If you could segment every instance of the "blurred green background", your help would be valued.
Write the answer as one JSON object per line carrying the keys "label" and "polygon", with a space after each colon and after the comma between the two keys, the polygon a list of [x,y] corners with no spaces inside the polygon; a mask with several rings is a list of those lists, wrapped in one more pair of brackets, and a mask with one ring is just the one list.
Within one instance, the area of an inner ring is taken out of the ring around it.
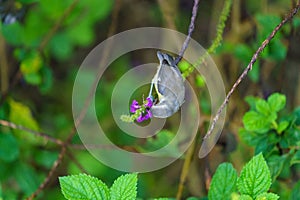
{"label": "blurred green background", "polygon": [[[67,138],[74,125],[72,116],[71,99],[73,83],[80,64],[92,49],[111,35],[133,28],[154,26],[174,29],[187,34],[193,4],[193,0],[91,0],[0,0],[0,13],[1,17],[0,30],[0,118],[49,135],[62,140]],[[208,157],[201,160],[197,158],[197,149],[191,165],[184,191],[183,197],[194,196],[203,197],[207,195],[208,183],[217,166],[222,162],[229,161],[239,170],[254,154],[253,148],[241,141],[238,131],[243,125],[242,117],[249,108],[244,98],[249,95],[265,98],[274,92],[280,92],[286,95],[288,108],[282,113],[288,113],[300,104],[300,18],[298,13],[293,21],[286,24],[264,51],[247,78],[241,84],[230,101],[227,110],[226,124],[218,143]],[[222,75],[227,92],[250,61],[252,55],[266,37],[294,5],[296,1],[280,0],[233,0],[231,12],[224,31],[224,41],[212,56]],[[60,152],[60,146],[52,142],[22,130],[14,130],[5,126],[0,126],[0,199],[22,199],[32,194],[44,180]],[[136,143],[136,139],[121,134],[111,115],[110,106],[110,97],[114,85],[123,74],[134,66],[156,60],[156,49],[131,52],[117,59],[105,73],[105,77],[96,93],[96,100],[101,98],[101,103],[97,104],[96,108],[100,123],[109,131],[109,137],[117,144],[130,150],[137,151],[131,145]],[[46,188],[38,195],[37,199],[64,199],[60,191],[57,176],[84,172],[99,178],[109,185],[122,173],[103,165],[89,154],[81,145],[80,138],[76,134],[72,140],[67,152]],[[180,159],[167,167],[154,172],[139,174],[138,196],[142,198],[167,197],[175,197],[184,159]],[[217,0],[211,1],[200,1],[193,39],[208,49],[216,35],[216,28],[224,2]],[[202,79],[197,74],[193,74],[187,79],[194,84],[198,94],[203,120],[199,129],[200,134],[204,134],[210,119],[210,100]],[[300,176],[298,163],[289,174],[282,174],[273,189],[284,199],[288,199],[292,188]],[[172,138],[172,119],[169,119],[170,131],[164,131],[162,139],[168,141]],[[153,138],[150,149],[158,145]]]}

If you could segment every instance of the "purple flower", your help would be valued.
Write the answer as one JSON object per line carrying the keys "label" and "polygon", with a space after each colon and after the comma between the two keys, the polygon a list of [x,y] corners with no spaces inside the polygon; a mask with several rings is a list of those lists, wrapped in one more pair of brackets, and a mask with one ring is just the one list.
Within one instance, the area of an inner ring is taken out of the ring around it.
{"label": "purple flower", "polygon": [[147,109],[146,111],[147,113],[143,115],[142,113],[140,116],[135,120],[140,123],[141,122],[149,119],[153,116],[152,115],[151,111]]}
{"label": "purple flower", "polygon": [[151,97],[147,97],[146,100],[147,101],[144,101],[142,106],[140,106],[136,100],[133,100],[131,105],[130,106],[130,112],[136,114],[137,112],[142,113],[137,117],[136,121],[139,123],[141,122],[149,119],[152,118],[152,114],[150,110],[150,109],[153,105],[153,101]]}
{"label": "purple flower", "polygon": [[130,107],[130,111],[131,113],[135,113],[141,106],[139,106],[138,102],[135,100],[134,99]]}
{"label": "purple flower", "polygon": [[149,97],[146,98],[147,102],[147,103],[143,105],[146,107],[151,108],[153,106],[153,102],[151,98]]}

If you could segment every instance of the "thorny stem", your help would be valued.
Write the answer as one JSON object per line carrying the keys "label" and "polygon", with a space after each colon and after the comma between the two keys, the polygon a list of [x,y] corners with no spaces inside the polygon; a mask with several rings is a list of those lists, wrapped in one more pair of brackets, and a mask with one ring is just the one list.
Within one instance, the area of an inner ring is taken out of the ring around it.
{"label": "thorny stem", "polygon": [[211,134],[223,110],[228,103],[230,98],[232,94],[240,83],[247,75],[250,70],[251,70],[253,65],[256,61],[258,57],[263,50],[269,43],[274,37],[277,32],[281,29],[283,25],[294,17],[294,16],[298,11],[300,7],[300,2],[298,2],[295,8],[281,21],[279,25],[277,25],[268,37],[263,42],[261,45],[254,54],[250,61],[250,62],[243,72],[234,84],[226,96],[226,97],[217,112],[217,113],[213,119],[212,123],[204,138],[203,137],[204,140],[208,138]]}

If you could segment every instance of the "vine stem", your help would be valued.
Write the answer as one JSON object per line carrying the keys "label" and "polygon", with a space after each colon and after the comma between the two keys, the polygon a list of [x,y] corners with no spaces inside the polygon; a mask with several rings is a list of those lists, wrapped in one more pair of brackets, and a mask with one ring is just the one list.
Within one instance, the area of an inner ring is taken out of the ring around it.
{"label": "vine stem", "polygon": [[228,103],[231,96],[243,79],[247,76],[248,72],[252,70],[253,64],[257,61],[258,57],[263,50],[270,42],[274,37],[279,30],[281,29],[284,24],[293,18],[295,14],[299,11],[300,5],[300,4],[299,0],[295,8],[291,10],[281,22],[274,29],[269,36],[265,39],[257,50],[252,57],[249,64],[247,66],[240,76],[233,85],[229,92],[227,93],[226,97],[217,112],[213,119],[212,123],[206,134],[203,139],[204,140],[208,138],[211,134],[221,114],[225,107]]}
{"label": "vine stem", "polygon": [[178,56],[175,61],[175,64],[178,64],[182,58],[184,53],[188,46],[189,42],[191,38],[191,36],[194,30],[195,25],[193,24],[195,24],[195,20],[196,20],[198,10],[199,0],[194,0],[194,4],[193,6],[191,19],[189,27],[188,34],[183,44]]}

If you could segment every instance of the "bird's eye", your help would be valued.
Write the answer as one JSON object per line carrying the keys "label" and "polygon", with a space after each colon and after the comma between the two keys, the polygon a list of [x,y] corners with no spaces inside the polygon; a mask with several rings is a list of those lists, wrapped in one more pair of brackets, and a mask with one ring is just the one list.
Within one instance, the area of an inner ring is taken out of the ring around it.
{"label": "bird's eye", "polygon": [[162,65],[163,64],[169,65],[168,61],[165,59],[162,61]]}

